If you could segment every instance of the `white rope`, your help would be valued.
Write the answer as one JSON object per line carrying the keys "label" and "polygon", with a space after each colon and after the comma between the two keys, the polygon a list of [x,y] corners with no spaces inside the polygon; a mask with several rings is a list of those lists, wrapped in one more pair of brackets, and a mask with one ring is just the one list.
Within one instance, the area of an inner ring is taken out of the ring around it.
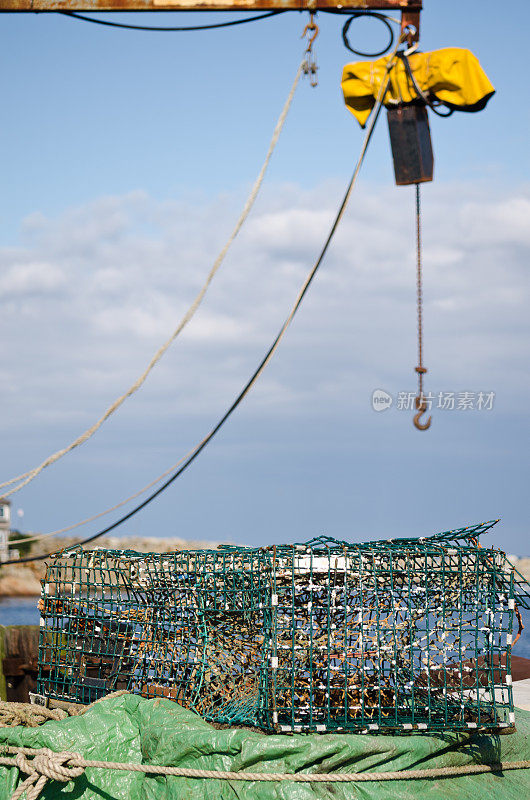
{"label": "white rope", "polygon": [[[295,314],[303,296],[307,289],[344,213],[356,183],[367,150],[389,82],[388,77],[381,85],[370,119],[371,121],[367,129],[355,169],[338,214],[335,219],[325,245],[320,255],[303,284],[287,318],[282,327],[273,347],[245,391],[245,396],[259,377],[269,362],[280,343]],[[211,436],[211,432],[167,470],[151,482],[126,499],[107,509],[72,525],[48,533],[25,539],[24,542],[38,541],[64,533],[89,523],[125,505],[145,492],[161,481],[199,450]],[[401,37],[396,48],[388,60],[386,74],[390,72],[395,62],[395,52],[402,40]]]}
{"label": "white rope", "polygon": [[[30,537],[25,537],[19,542],[22,544],[30,543],[58,536],[94,521],[122,507],[143,494],[160,482],[165,478],[187,459],[196,449],[195,447],[164,472],[148,484],[125,499],[108,508],[89,517],[70,525],[45,534],[41,534]],[[10,543],[13,547],[17,547],[17,540],[11,540]]]}
{"label": "white rope", "polygon": [[229,249],[251,211],[260,189],[269,163],[283,128],[305,65],[305,54],[304,59],[299,66],[290,91],[274,130],[265,159],[239,218],[231,234],[214,263],[203,285],[195,299],[171,335],[153,356],[143,373],[139,377],[123,394],[114,401],[94,424],[67,446],[49,456],[37,467],[0,484],[0,489],[18,482],[16,486],[3,494],[5,498],[17,492],[32,481],[46,468],[91,438],[108,418],[131,396],[142,386],[150,373],[197,311],[211,283],[222,263]]}
{"label": "white rope", "polygon": [[[131,762],[114,762],[86,759],[78,753],[65,751],[57,753],[47,748],[38,749],[6,746],[2,751],[16,754],[14,758],[0,757],[0,766],[15,767],[30,776],[17,786],[10,800],[18,800],[26,790],[28,800],[36,800],[48,779],[65,783],[78,777],[88,768],[136,772],[145,774],[205,779],[240,781],[315,783],[337,783],[370,782],[448,778],[530,768],[530,760],[429,768],[395,771],[372,772],[288,773],[247,772],[240,771],[212,770],[142,764]],[[33,756],[31,761],[25,756]]]}

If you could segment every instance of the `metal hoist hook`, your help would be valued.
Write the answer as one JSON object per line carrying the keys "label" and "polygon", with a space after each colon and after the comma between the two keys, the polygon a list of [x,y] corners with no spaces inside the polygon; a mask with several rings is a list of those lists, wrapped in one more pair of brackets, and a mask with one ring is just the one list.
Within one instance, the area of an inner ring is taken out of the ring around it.
{"label": "metal hoist hook", "polygon": [[416,226],[417,272],[417,314],[418,336],[418,365],[415,369],[418,377],[418,394],[415,400],[416,413],[413,418],[413,423],[417,430],[426,430],[430,427],[432,419],[431,415],[424,423],[420,422],[420,418],[428,409],[428,404],[423,391],[423,380],[424,376],[427,372],[427,368],[423,366],[423,299],[422,276],[421,239],[421,216],[420,185],[416,182]]}
{"label": "metal hoist hook", "polygon": [[301,38],[304,38],[307,34],[308,38],[306,53],[307,57],[304,66],[304,74],[310,75],[310,82],[312,87],[316,87],[318,85],[317,74],[317,64],[312,52],[313,44],[317,37],[319,32],[319,27],[314,20],[315,15],[314,12],[310,12],[310,20],[304,29]]}
{"label": "metal hoist hook", "polygon": [[312,49],[312,46],[319,33],[319,29],[318,25],[314,21],[314,12],[310,12],[310,21],[305,27],[302,34],[301,38],[303,38],[311,32],[314,31],[313,35],[309,37],[308,42],[308,46],[306,52],[310,53]]}
{"label": "metal hoist hook", "polygon": [[419,421],[421,417],[428,409],[428,405],[423,395],[420,395],[415,398],[415,405],[417,412],[413,418],[413,423],[415,427],[419,430],[425,430],[429,428],[431,424],[432,416],[429,416],[427,420],[423,423]]}

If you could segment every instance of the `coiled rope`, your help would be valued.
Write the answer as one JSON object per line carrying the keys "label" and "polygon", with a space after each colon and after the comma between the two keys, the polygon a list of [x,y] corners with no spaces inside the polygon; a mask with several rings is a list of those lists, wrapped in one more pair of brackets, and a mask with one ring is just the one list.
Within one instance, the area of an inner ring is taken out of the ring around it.
{"label": "coiled rope", "polygon": [[260,189],[269,163],[283,128],[306,62],[306,54],[298,68],[288,96],[274,130],[265,159],[241,213],[227,241],[217,257],[201,289],[171,335],[156,352],[143,372],[133,384],[109,406],[102,416],[89,428],[67,446],[50,455],[37,467],[0,484],[0,489],[18,482],[16,486],[3,494],[4,498],[17,492],[36,478],[42,471],[91,438],[109,417],[144,384],[148,376],[197,311],[212,281],[220,267],[230,247],[250,213]]}
{"label": "coiled rope", "polygon": [[13,727],[22,725],[29,727],[37,727],[43,723],[52,720],[58,721],[65,718],[69,715],[67,711],[61,708],[48,708],[34,704],[18,702],[0,701],[0,728]]}
{"label": "coiled rope", "polygon": [[279,773],[250,772],[200,769],[142,764],[130,762],[114,762],[86,759],[78,753],[65,751],[57,753],[47,748],[7,747],[1,748],[4,753],[15,753],[14,757],[0,756],[0,766],[15,767],[28,776],[14,791],[10,800],[18,800],[25,791],[27,800],[37,800],[48,779],[65,783],[82,775],[86,768],[93,768],[134,772],[146,774],[202,779],[241,781],[315,783],[344,783],[449,778],[464,775],[481,774],[530,768],[530,760],[431,768],[381,772]]}
{"label": "coiled rope", "polygon": [[[134,508],[115,522],[94,534],[78,542],[76,546],[87,544],[115,529],[148,505],[181,475],[213,438],[246,396],[272,358],[301,304],[322,262],[345,211],[354,188],[376,125],[390,81],[390,73],[396,62],[398,48],[408,34],[404,30],[386,64],[385,77],[381,83],[357,162],[344,196],[325,243],[315,263],[308,274],[286,319],[274,341],[251,377],[232,404],[218,422],[203,439],[174,465],[176,471],[154,492]],[[47,559],[53,552],[40,555],[10,560],[2,562],[6,564],[24,563]],[[113,510],[109,509],[70,527],[77,527]],[[114,508],[124,505],[133,497],[118,503]],[[167,472],[149,485],[150,487],[166,476]],[[132,497],[142,493],[149,487],[145,487]],[[54,534],[44,534],[49,537]]]}
{"label": "coiled rope", "polygon": [[29,703],[6,701],[0,701],[0,728],[23,726],[30,727],[37,727],[50,720],[59,721],[70,716],[78,716],[82,715],[91,708],[102,701],[122,696],[130,693],[126,690],[119,690],[108,694],[88,705],[84,706],[72,703],[62,703],[61,707],[48,708],[35,703]]}

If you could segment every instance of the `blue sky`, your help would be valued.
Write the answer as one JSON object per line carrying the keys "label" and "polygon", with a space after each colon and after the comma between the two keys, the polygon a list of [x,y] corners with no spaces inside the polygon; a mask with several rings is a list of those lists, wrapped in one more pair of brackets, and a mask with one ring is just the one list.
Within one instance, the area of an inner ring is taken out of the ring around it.
{"label": "blue sky", "polygon": [[[356,541],[384,536],[420,535],[494,517],[504,519],[490,541],[515,553],[528,553],[528,279],[530,206],[526,42],[530,8],[521,0],[502,10],[494,0],[425,0],[421,47],[466,46],[476,53],[497,90],[485,112],[430,119],[436,160],[434,183],[424,187],[427,390],[496,392],[493,411],[436,411],[430,432],[416,433],[408,411],[372,412],[371,390],[413,391],[415,356],[413,189],[394,187],[385,118],[379,126],[352,203],[323,268],[296,321],[263,379],[212,445],[162,498],[120,530],[125,533],[258,543],[301,540],[323,533]],[[30,467],[80,433],[136,377],[188,305],[229,232],[262,161],[275,122],[301,58],[305,15],[294,13],[239,28],[195,34],[155,34],[106,29],[56,15],[4,15],[0,81],[3,100],[0,244],[0,332],[4,347],[3,475],[7,478]],[[166,469],[211,427],[243,385],[277,331],[325,237],[359,150],[362,133],[343,105],[339,84],[343,65],[354,58],[341,45],[341,20],[321,13],[317,51],[319,87],[301,84],[257,206],[194,321],[138,395],[85,446],[53,467],[12,499],[24,512],[22,527],[43,532],[74,522],[120,500]],[[156,14],[131,19],[162,24],[197,22],[197,16]],[[362,41],[377,44],[380,31],[363,26]]]}

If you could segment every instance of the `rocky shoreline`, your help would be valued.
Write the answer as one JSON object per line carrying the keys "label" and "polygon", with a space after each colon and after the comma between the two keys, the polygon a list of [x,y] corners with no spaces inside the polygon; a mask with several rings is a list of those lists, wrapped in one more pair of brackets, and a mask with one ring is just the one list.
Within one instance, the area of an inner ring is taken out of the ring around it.
{"label": "rocky shoreline", "polygon": [[[41,595],[41,580],[44,576],[45,566],[44,560],[25,564],[0,567],[0,597],[25,597]],[[135,537],[126,538],[112,537],[104,537],[98,542],[98,546],[110,549],[120,549],[133,550],[139,552],[171,552],[195,549],[214,549],[218,546],[218,542],[204,541],[189,541],[177,538]],[[39,555],[53,550],[57,551],[76,543],[76,539],[58,538],[42,543],[38,543],[32,551],[31,555]],[[530,582],[530,557],[518,557],[510,555],[510,560],[521,574]]]}
{"label": "rocky shoreline", "polygon": [[26,597],[40,595],[41,591],[41,571],[38,569],[32,569],[29,564],[24,566],[9,565],[0,569],[0,598],[5,597]]}

